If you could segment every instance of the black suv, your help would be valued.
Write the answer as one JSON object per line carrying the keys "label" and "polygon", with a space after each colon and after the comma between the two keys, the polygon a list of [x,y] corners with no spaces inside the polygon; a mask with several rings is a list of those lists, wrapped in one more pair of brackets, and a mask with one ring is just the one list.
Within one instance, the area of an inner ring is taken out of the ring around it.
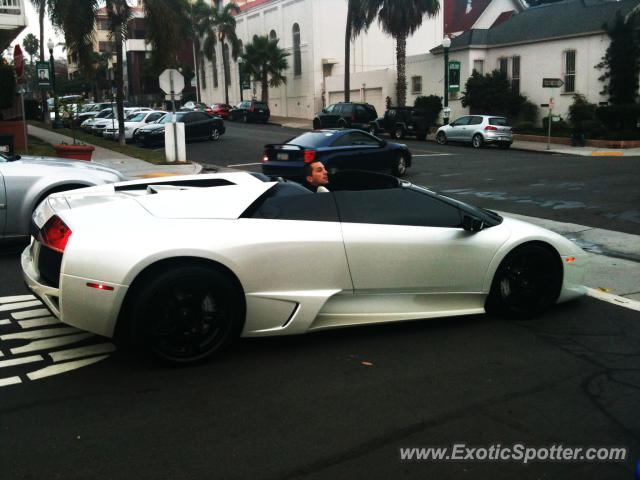
{"label": "black suv", "polygon": [[270,117],[270,110],[266,102],[254,100],[240,102],[229,111],[229,120],[236,121],[243,121],[246,123],[254,121],[260,121],[263,123],[267,123]]}
{"label": "black suv", "polygon": [[336,127],[341,128],[352,128],[368,130],[370,122],[376,119],[377,113],[375,109],[372,105],[365,103],[341,102],[327,106],[313,118],[313,128],[316,129]]}
{"label": "black suv", "polygon": [[369,126],[369,132],[374,135],[379,136],[383,133],[389,133],[394,139],[402,139],[406,136],[414,136],[421,140],[425,140],[430,127],[429,122],[426,117],[426,113],[413,107],[390,107],[385,113],[384,117],[379,118],[371,122]]}

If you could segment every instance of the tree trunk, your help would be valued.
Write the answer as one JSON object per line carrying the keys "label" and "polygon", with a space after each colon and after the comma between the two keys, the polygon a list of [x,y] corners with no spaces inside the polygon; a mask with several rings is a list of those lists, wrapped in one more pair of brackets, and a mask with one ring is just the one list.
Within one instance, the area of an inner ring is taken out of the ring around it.
{"label": "tree trunk", "polygon": [[397,84],[396,88],[397,94],[397,106],[404,106],[406,102],[406,34],[400,34],[396,39],[396,50],[397,72]]}
{"label": "tree trunk", "polygon": [[261,93],[261,100],[266,103],[268,104],[269,97],[269,93],[268,88],[269,88],[268,81],[268,77],[266,71],[266,69],[263,69],[263,72],[261,76],[261,88],[262,92]]}
{"label": "tree trunk", "polygon": [[223,67],[224,84],[225,98],[225,104],[229,104],[228,84],[228,80],[229,71],[228,73],[229,55],[225,51],[225,45],[224,40],[221,43],[222,47]]}
{"label": "tree trunk", "polygon": [[122,25],[118,24],[115,32],[116,44],[116,60],[117,62],[115,75],[116,87],[116,97],[117,117],[119,126],[118,133],[118,140],[121,145],[125,145],[126,143],[124,128],[124,114],[123,103],[124,99],[123,80],[123,38]]}
{"label": "tree trunk", "polygon": [[201,100],[200,79],[199,62],[199,58],[198,54],[199,50],[199,46],[195,40],[192,41],[193,56],[194,68],[196,79],[196,99],[199,103]]}
{"label": "tree trunk", "polygon": [[[43,2],[39,11],[40,42],[40,60],[42,63],[46,59],[45,55],[44,44],[44,24],[45,8],[46,4]],[[48,111],[48,107],[46,95],[46,90],[41,90],[43,121],[46,125],[50,123],[50,117]]]}
{"label": "tree trunk", "polygon": [[349,103],[350,99],[350,54],[351,32],[352,14],[353,16],[352,7],[352,1],[350,0],[348,2],[348,7],[346,25],[344,45],[345,50],[344,53],[344,101]]}

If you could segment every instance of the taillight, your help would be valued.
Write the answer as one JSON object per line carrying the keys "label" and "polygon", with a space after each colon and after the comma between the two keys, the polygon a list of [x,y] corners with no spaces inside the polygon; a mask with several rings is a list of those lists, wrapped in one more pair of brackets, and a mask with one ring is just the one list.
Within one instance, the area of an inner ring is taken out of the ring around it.
{"label": "taillight", "polygon": [[252,106],[250,107],[249,107],[247,111],[250,112],[254,112],[255,110],[256,109]]}
{"label": "taillight", "polygon": [[483,129],[486,131],[494,131],[498,130],[497,127],[489,125],[488,125]]}
{"label": "taillight", "polygon": [[356,122],[356,118],[355,113],[353,116],[352,114],[351,120],[352,122]]}
{"label": "taillight", "polygon": [[262,163],[266,163],[269,159],[268,153],[265,151],[262,158]]}
{"label": "taillight", "polygon": [[41,230],[40,235],[42,244],[58,252],[63,253],[72,232],[69,228],[59,217],[54,215],[46,223]]}
{"label": "taillight", "polygon": [[316,156],[316,151],[314,150],[305,150],[304,153],[304,163],[311,163],[315,160]]}

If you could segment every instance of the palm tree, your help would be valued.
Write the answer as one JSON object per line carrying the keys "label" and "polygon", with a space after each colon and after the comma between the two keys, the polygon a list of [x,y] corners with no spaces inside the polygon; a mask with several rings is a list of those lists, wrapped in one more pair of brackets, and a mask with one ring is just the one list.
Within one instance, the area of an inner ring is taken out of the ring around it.
{"label": "palm tree", "polygon": [[406,39],[416,31],[421,25],[425,15],[432,17],[439,13],[440,5],[438,0],[364,0],[369,4],[369,8],[378,7],[378,19],[382,29],[386,33],[394,37],[396,41],[397,79],[397,105],[404,105],[406,101]]}
{"label": "palm tree", "polygon": [[106,8],[109,21],[110,33],[111,37],[115,39],[116,57],[116,70],[115,74],[116,90],[116,98],[117,118],[119,126],[118,142],[122,145],[126,143],[124,128],[124,111],[123,107],[124,97],[123,72],[123,42],[126,35],[126,31],[128,22],[131,17],[131,9],[126,0],[106,0]]}
{"label": "palm tree", "polygon": [[213,9],[213,21],[216,30],[217,36],[222,48],[225,96],[225,103],[229,104],[228,86],[230,75],[229,68],[229,57],[225,45],[226,40],[231,46],[231,55],[235,61],[238,55],[239,45],[239,41],[235,32],[236,23],[234,15],[240,13],[240,8],[235,3],[231,2],[226,5],[221,9]]}
{"label": "palm tree", "polygon": [[208,57],[207,53],[204,50],[204,45],[209,38],[213,37],[215,42],[215,30],[213,9],[209,3],[202,0],[198,0],[191,8],[191,19],[192,29],[191,36],[194,46],[194,58],[197,87],[199,100],[201,98],[200,87],[206,88],[206,84],[204,66],[204,61],[200,53],[204,53]]}
{"label": "palm tree", "polygon": [[152,58],[155,69],[158,74],[166,68],[178,66],[178,54],[185,39],[189,37],[191,26],[189,0],[142,0],[142,5],[145,11],[147,39],[152,46]]}
{"label": "palm tree", "polygon": [[26,53],[30,56],[30,63],[33,64],[33,57],[38,53],[39,49],[40,43],[37,37],[31,33],[28,33],[24,38],[22,44],[24,48]]}
{"label": "palm tree", "polygon": [[344,67],[345,71],[344,75],[344,97],[346,102],[350,102],[350,56],[351,42],[362,32],[367,30],[375,18],[378,8],[377,2],[369,2],[366,0],[348,0],[345,39],[345,58]]}
{"label": "palm tree", "polygon": [[261,101],[268,103],[269,97],[269,87],[275,88],[286,83],[286,77],[281,73],[288,68],[288,62],[286,57],[290,55],[278,46],[278,39],[270,40],[268,36],[264,35],[254,37],[252,42],[246,45],[245,51],[243,68],[257,81],[261,82]]}

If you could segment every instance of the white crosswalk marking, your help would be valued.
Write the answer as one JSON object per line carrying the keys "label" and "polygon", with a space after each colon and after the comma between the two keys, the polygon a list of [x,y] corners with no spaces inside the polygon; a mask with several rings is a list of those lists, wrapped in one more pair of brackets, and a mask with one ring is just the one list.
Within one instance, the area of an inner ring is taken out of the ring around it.
{"label": "white crosswalk marking", "polygon": [[0,297],[0,304],[18,302],[31,300],[35,300],[37,298],[33,295],[17,295],[19,296],[14,296]]}
{"label": "white crosswalk marking", "polygon": [[89,333],[81,333],[74,335],[69,335],[42,340],[32,342],[21,347],[17,347],[10,350],[12,354],[18,354],[39,351],[58,347],[75,343],[94,336]]}
{"label": "white crosswalk marking", "polygon": [[104,356],[94,357],[76,361],[57,364],[29,373],[27,376],[30,380],[35,380],[54,375],[77,369],[106,359],[109,356],[105,355]]}
{"label": "white crosswalk marking", "polygon": [[50,314],[49,310],[42,308],[44,309],[32,310],[28,310],[28,311],[12,313],[11,315],[13,318],[18,320],[23,319],[46,316]]}
{"label": "white crosswalk marking", "polygon": [[87,357],[93,355],[115,352],[115,344],[107,343],[93,345],[49,353],[49,355],[54,362],[58,362],[78,358]]}
{"label": "white crosswalk marking", "polygon": [[44,360],[43,356],[37,355],[33,355],[35,356],[21,357],[4,360],[0,361],[0,368],[35,362]]}
{"label": "white crosswalk marking", "polygon": [[21,381],[20,377],[16,376],[12,377],[4,378],[0,378],[0,387],[16,384],[21,383]]}
{"label": "white crosswalk marking", "polygon": [[37,306],[41,306],[43,304],[38,300],[34,300],[32,301],[15,303],[1,304],[0,307],[0,311],[16,310],[31,307]]}
{"label": "white crosswalk marking", "polygon": [[63,328],[56,328],[36,330],[30,330],[30,331],[8,334],[0,336],[0,340],[29,339],[34,339],[55,337],[65,335],[69,335],[75,333],[79,333],[80,331],[72,327],[65,327]]}
{"label": "white crosswalk marking", "polygon": [[61,323],[58,319],[52,316],[47,316],[49,317],[37,318],[35,319],[18,321],[19,326],[24,329],[34,328],[36,327],[53,325]]}
{"label": "white crosswalk marking", "polygon": [[9,320],[3,319],[1,320],[0,321],[0,325],[7,325],[11,323],[11,321]]}

